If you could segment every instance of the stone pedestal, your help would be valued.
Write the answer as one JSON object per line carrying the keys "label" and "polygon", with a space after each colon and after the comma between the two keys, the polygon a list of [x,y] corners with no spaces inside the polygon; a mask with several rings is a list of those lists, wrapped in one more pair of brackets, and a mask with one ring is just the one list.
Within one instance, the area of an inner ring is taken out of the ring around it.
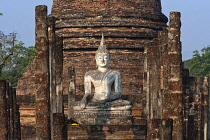
{"label": "stone pedestal", "polygon": [[130,110],[126,111],[110,110],[84,110],[80,111],[75,111],[74,113],[74,117],[73,119],[80,124],[91,124],[91,125],[95,124],[99,125],[98,124],[102,125],[107,124],[130,124],[132,123],[132,119],[131,112]]}
{"label": "stone pedestal", "polygon": [[146,120],[138,120],[140,121],[136,124],[130,125],[128,124],[124,125],[120,124],[116,125],[79,125],[75,126],[71,125],[67,125],[67,136],[68,134],[67,140],[74,139],[89,140],[87,139],[108,140],[122,140],[120,139],[129,140],[127,139],[132,140],[136,139],[139,140],[146,140],[147,127],[146,126]]}

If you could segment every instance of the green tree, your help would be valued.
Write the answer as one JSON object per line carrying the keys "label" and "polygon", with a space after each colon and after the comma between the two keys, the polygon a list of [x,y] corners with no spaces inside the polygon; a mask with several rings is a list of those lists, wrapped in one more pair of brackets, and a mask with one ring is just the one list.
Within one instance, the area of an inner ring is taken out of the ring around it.
{"label": "green tree", "polygon": [[25,47],[23,42],[19,42],[14,40],[14,36],[12,36],[12,40],[7,38],[4,37],[6,36],[1,36],[0,41],[0,64],[1,68],[0,71],[0,79],[2,80],[6,80],[7,82],[11,82],[12,86],[16,86],[17,84],[18,78],[20,78],[25,70],[27,69],[27,66],[35,56],[35,49],[33,46],[27,47]]}
{"label": "green tree", "polygon": [[201,49],[201,53],[200,54],[198,50],[196,50],[192,53],[194,53],[193,57],[190,61],[190,68],[189,66],[190,74],[191,76],[200,77],[208,76],[208,75],[210,72],[210,46],[208,46]]}
{"label": "green tree", "polygon": [[13,48],[15,43],[16,33],[10,33],[10,35],[6,35],[2,32],[0,30],[0,75],[1,77],[2,69],[4,68],[7,61],[11,56],[12,54],[13,56]]}

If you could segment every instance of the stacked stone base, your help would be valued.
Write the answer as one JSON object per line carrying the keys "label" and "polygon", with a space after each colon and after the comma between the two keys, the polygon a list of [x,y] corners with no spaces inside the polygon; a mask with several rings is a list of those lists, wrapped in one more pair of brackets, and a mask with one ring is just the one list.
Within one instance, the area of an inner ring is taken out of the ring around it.
{"label": "stacked stone base", "polygon": [[79,124],[94,124],[98,125],[111,124],[132,124],[132,120],[131,111],[118,111],[100,110],[88,110],[84,111],[75,111],[74,113],[74,117],[73,119]]}
{"label": "stacked stone base", "polygon": [[146,127],[146,121],[142,121],[142,124],[126,125],[77,125],[79,126],[68,125],[68,132],[67,130],[68,136],[67,140],[74,139],[82,139],[80,140],[89,139],[98,139],[96,140],[110,139],[114,140],[115,139],[119,140],[120,139],[131,139],[146,140],[146,134],[147,132]]}
{"label": "stacked stone base", "polygon": [[146,140],[147,128],[147,124],[146,120],[139,120],[137,121],[132,119],[131,112],[131,110],[127,111],[113,110],[86,110],[82,111],[75,111],[74,114],[74,120],[80,125],[73,125],[69,124],[67,127],[67,135],[69,140],[72,139],[95,139],[99,140],[108,139],[131,139]]}

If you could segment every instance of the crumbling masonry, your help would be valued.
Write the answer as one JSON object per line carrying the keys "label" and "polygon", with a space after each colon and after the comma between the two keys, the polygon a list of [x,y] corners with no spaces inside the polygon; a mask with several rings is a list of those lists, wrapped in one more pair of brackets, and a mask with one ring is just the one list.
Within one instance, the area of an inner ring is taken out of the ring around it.
{"label": "crumbling masonry", "polygon": [[[188,71],[182,68],[181,44],[180,40],[181,16],[179,12],[170,12],[169,23],[167,26],[168,18],[161,13],[161,4],[160,0],[86,0],[54,0],[51,15],[47,15],[47,6],[36,6],[36,57],[29,66],[23,77],[19,81],[17,89],[17,99],[20,106],[21,126],[22,139],[112,139],[131,139],[152,140],[156,139],[165,140],[205,140],[210,139],[209,106],[209,77],[201,78],[190,77]],[[72,117],[72,112],[66,109],[71,107],[72,103],[81,99],[84,92],[83,84],[85,72],[95,69],[94,56],[97,48],[99,44],[102,32],[104,34],[107,46],[111,54],[111,61],[110,68],[118,71],[122,74],[123,82],[123,98],[132,102],[133,106],[132,111],[133,122],[132,125],[117,124],[111,125],[82,125],[74,126],[68,123],[68,119]],[[4,130],[8,126],[4,123],[2,126],[1,137],[8,135]],[[6,100],[1,89],[0,102]],[[5,104],[1,103],[1,109],[4,115]],[[31,119],[27,123],[26,119]]]}

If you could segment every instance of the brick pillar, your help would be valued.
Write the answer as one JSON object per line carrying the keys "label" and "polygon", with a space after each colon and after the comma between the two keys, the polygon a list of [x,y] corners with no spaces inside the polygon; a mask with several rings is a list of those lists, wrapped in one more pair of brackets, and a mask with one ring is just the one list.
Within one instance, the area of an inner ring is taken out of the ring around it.
{"label": "brick pillar", "polygon": [[69,80],[69,85],[68,100],[68,119],[73,118],[73,104],[75,101],[75,97],[74,97],[76,93],[76,89],[75,80],[76,76],[75,78],[75,70],[73,66],[68,68]]}
{"label": "brick pillar", "polygon": [[49,26],[48,31],[49,35],[48,33],[49,39],[49,63],[50,79],[50,96],[51,112],[51,116],[54,113],[56,113],[56,75],[55,70],[56,72],[55,63],[56,46],[55,29],[55,18],[53,17],[49,17],[48,20]]}
{"label": "brick pillar", "polygon": [[[147,101],[146,105],[147,117],[147,135],[148,139],[152,139],[151,134],[152,136],[153,129],[158,129],[159,129],[159,127],[157,128],[153,125],[155,119],[162,119],[162,99],[161,80],[161,55],[161,43],[159,38],[156,38],[155,40],[154,38],[150,45],[145,48],[145,67],[144,65],[145,72],[144,76],[146,76],[146,79],[144,79],[144,86],[144,90],[146,90]],[[157,132],[161,134],[161,136],[164,135],[160,130]]]}
{"label": "brick pillar", "polygon": [[6,140],[8,139],[7,135],[8,137],[7,122],[7,115],[6,111],[7,113],[6,106],[6,82],[4,81],[0,81],[0,139],[2,140]]}
{"label": "brick pillar", "polygon": [[53,139],[56,140],[63,140],[64,138],[64,125],[65,121],[64,114],[62,113],[53,113]]}
{"label": "brick pillar", "polygon": [[13,108],[14,112],[13,110],[14,116],[13,114],[14,122],[14,138],[17,139],[18,137],[18,135],[17,130],[18,132],[17,121],[18,121],[17,118],[17,110],[16,97],[16,89],[13,88],[12,92],[13,100]]}
{"label": "brick pillar", "polygon": [[9,133],[10,131],[10,138],[13,139],[14,139],[14,109],[13,94],[13,88],[9,86],[9,88],[8,95],[10,96],[8,96],[10,104],[9,103],[9,107],[10,117],[9,115],[10,120],[9,125],[10,129]]}
{"label": "brick pillar", "polygon": [[19,114],[20,116],[19,110],[19,106],[17,105],[16,94],[16,89],[15,88],[11,91],[13,92],[12,96],[13,94],[13,103],[14,117],[14,139],[19,140],[21,139],[20,134],[21,129],[20,128],[20,118]]}
{"label": "brick pillar", "polygon": [[61,113],[65,112],[63,110],[63,85],[62,81],[63,77],[62,78],[63,72],[63,38],[61,37],[57,37],[56,35],[56,46],[55,63],[55,68],[56,72],[55,70],[56,78],[56,113]]}
{"label": "brick pillar", "polygon": [[151,134],[149,136],[148,134],[147,140],[171,140],[172,138],[172,132],[173,120],[171,119],[155,119],[151,120],[151,125],[150,123],[152,129],[151,129],[149,133]]}
{"label": "brick pillar", "polygon": [[169,63],[168,48],[168,30],[167,28],[163,28],[162,31],[159,32],[159,36],[161,47],[161,55],[160,59],[161,63],[161,67],[160,80],[160,88],[162,89],[162,93],[164,94],[168,92],[168,85],[169,69]]}
{"label": "brick pillar", "polygon": [[182,87],[182,57],[181,52],[180,31],[181,25],[180,16],[181,16],[179,12],[171,12],[170,15],[170,19],[168,31],[168,47],[169,67],[169,73],[168,82],[169,86],[167,94],[164,94],[164,98],[167,105],[164,110],[164,118],[172,118],[174,122],[173,131],[173,140],[182,140],[183,138],[183,134],[182,129],[183,131],[183,127],[182,102],[182,98],[183,94]]}
{"label": "brick pillar", "polygon": [[50,80],[50,115],[51,125],[50,123],[51,127],[51,139],[53,140],[53,131],[54,133],[53,126],[53,113],[56,113],[56,84],[55,63],[56,44],[55,35],[55,18],[53,17],[48,17],[48,23],[49,25],[48,30],[49,46],[49,64]]}
{"label": "brick pillar", "polygon": [[[186,117],[184,118],[188,118],[187,119],[184,124],[185,124],[186,129],[185,128],[183,133],[185,134],[184,137],[185,139],[189,139],[192,140],[197,139],[198,135],[197,130],[197,125],[195,125],[197,121],[196,117],[197,111],[197,106],[195,101],[197,92],[196,89],[197,89],[196,86],[197,86],[196,81],[197,81],[195,77],[188,77],[187,81],[184,81],[187,79],[183,79],[185,80],[182,82],[186,82],[188,83],[183,85],[185,86],[183,87],[185,91],[184,93],[185,93],[187,98],[189,98],[188,100],[189,104],[188,102],[189,108],[185,103],[185,108],[189,110],[186,110]],[[186,131],[186,135],[184,132]]]}
{"label": "brick pillar", "polygon": [[208,93],[208,81],[207,77],[197,77],[195,81],[195,85],[194,105],[194,109],[195,113],[194,118],[194,129],[193,133],[195,133],[195,135],[194,139],[199,140],[207,140],[207,134],[208,114],[208,104],[209,100]]}
{"label": "brick pillar", "polygon": [[[184,69],[183,72],[183,95],[184,93],[183,98],[183,112],[184,116],[183,121],[184,119],[183,125],[184,129],[183,127],[183,136],[184,138],[182,139],[191,139],[195,136],[194,135],[193,131],[194,127],[192,127],[194,123],[193,122],[193,112],[189,110],[192,108],[193,96],[194,93],[193,92],[191,89],[194,89],[195,78],[193,77],[189,77],[189,71],[188,69]],[[191,88],[192,87],[194,88]]]}
{"label": "brick pillar", "polygon": [[[63,113],[63,97],[62,99],[63,93],[62,77],[63,71],[63,41],[62,37],[59,37],[55,35],[55,18],[53,17],[49,17],[48,21],[49,25],[48,32],[49,30],[49,54],[50,72],[50,92],[51,116],[51,120],[54,120],[53,115],[55,113]],[[52,121],[51,123],[51,130],[52,136],[51,134],[51,139],[54,139],[54,126]]]}
{"label": "brick pillar", "polygon": [[36,50],[36,59],[34,64],[35,72],[35,82],[37,91],[36,92],[36,97],[35,101],[36,105],[36,139],[39,140],[50,140],[50,102],[49,81],[49,48],[48,35],[47,14],[47,8],[45,5],[41,5],[36,7],[36,42],[35,46]]}
{"label": "brick pillar", "polygon": [[208,92],[209,82],[208,84],[209,79],[206,77],[204,77],[203,90],[203,118],[202,116],[203,124],[203,129],[202,127],[203,131],[203,138],[204,140],[208,140],[207,138],[208,130],[209,132],[208,128],[208,124],[209,118],[208,118],[209,102],[209,90]]}
{"label": "brick pillar", "polygon": [[161,69],[160,56],[161,49],[159,45],[159,41],[158,39],[154,39],[152,43],[151,41],[151,46],[146,47],[145,50],[146,63],[144,67],[145,69],[146,80],[143,82],[146,82],[147,83],[143,85],[147,87],[143,89],[146,90],[147,100],[146,108],[147,112],[147,118],[148,120],[162,118],[162,96],[160,90],[160,73]]}
{"label": "brick pillar", "polygon": [[7,125],[8,135],[8,139],[11,139],[10,126],[10,102],[9,89],[9,83],[6,83],[6,109],[7,113],[6,111],[7,115],[6,113],[7,119]]}
{"label": "brick pillar", "polygon": [[202,119],[201,121],[202,113],[202,96],[203,88],[202,90],[203,81],[203,77],[196,77],[195,92],[195,99],[194,97],[195,109],[196,113],[194,118],[195,124],[194,122],[195,128],[195,129],[194,133],[196,134],[196,138],[194,139],[199,140],[204,140],[200,138],[202,137],[201,136],[203,135],[201,135],[203,130],[202,129]]}
{"label": "brick pillar", "polygon": [[208,89],[208,95],[209,101],[207,102],[208,104],[207,103],[208,109],[208,118],[207,131],[208,129],[207,136],[207,140],[209,140],[210,138],[210,119],[209,121],[210,117],[210,73],[208,76],[208,86],[209,84]]}
{"label": "brick pillar", "polygon": [[16,138],[17,140],[21,140],[21,130],[20,117],[19,106],[17,103],[16,108],[16,112],[17,110],[16,115],[16,120],[15,124],[16,134],[15,136],[18,136]]}

